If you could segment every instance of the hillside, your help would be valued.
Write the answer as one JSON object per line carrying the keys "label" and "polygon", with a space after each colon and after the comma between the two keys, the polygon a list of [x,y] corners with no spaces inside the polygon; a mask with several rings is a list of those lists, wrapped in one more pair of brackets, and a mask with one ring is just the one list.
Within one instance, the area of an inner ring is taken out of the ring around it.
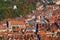
{"label": "hillside", "polygon": [[[5,0],[0,0],[0,20],[7,19],[8,18],[12,18],[19,17],[21,15],[25,16],[26,14],[31,13],[31,11],[35,9],[35,5],[36,1],[34,0],[11,0],[5,1],[7,0],[3,1]],[[16,5],[17,9],[13,9],[14,5]]]}
{"label": "hillside", "polygon": [[[33,9],[34,11],[36,8],[36,3],[37,1],[41,3],[42,5],[43,3],[44,8],[47,4],[47,1],[46,0],[45,1],[45,2],[41,0],[0,0],[0,21],[2,21],[4,19],[11,18],[15,18],[21,16],[19,15],[25,16],[27,14],[31,13]],[[49,0],[48,1],[48,2],[52,3],[52,0],[49,1]]]}

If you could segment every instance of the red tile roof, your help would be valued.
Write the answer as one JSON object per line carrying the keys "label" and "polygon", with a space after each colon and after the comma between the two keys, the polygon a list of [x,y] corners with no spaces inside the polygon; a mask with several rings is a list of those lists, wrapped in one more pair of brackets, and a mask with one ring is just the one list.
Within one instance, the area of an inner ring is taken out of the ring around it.
{"label": "red tile roof", "polygon": [[17,25],[19,24],[22,25],[26,23],[22,20],[20,21],[12,20],[14,21],[8,21],[13,25]]}
{"label": "red tile roof", "polygon": [[48,5],[45,7],[49,10],[50,9],[54,10],[53,9],[59,8],[59,6],[55,5]]}

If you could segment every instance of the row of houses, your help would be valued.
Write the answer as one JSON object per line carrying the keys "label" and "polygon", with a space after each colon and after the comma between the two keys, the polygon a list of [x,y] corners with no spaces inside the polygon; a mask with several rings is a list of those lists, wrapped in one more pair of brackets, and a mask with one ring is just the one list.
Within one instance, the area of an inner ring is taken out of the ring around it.
{"label": "row of houses", "polygon": [[[60,9],[59,6],[56,5],[47,5],[46,8],[43,8],[43,6],[42,5],[40,5],[39,1],[36,5],[37,5],[36,10],[33,10],[32,13],[25,16],[25,17],[17,17],[18,18],[12,19],[10,18],[0,22],[0,39],[2,37],[3,40],[40,40],[41,39],[41,40],[50,40],[50,39],[54,40],[53,36],[52,38],[50,34],[53,34],[52,32],[57,32],[58,30],[60,30]],[[50,36],[47,36],[49,34]],[[58,37],[57,39],[59,39]],[[49,33],[51,33],[49,34]],[[49,37],[50,37],[50,38]],[[46,38],[46,39],[45,38]]]}

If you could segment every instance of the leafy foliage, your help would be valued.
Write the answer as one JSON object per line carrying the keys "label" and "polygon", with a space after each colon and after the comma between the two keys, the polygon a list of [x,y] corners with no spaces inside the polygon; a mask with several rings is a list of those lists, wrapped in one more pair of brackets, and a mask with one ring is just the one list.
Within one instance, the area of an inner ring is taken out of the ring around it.
{"label": "leafy foliage", "polygon": [[[0,20],[6,19],[9,18],[15,18],[20,16],[21,15],[25,16],[27,14],[36,8],[35,7],[36,0],[7,0],[9,1],[0,0]],[[14,5],[17,5],[17,9],[15,11],[13,8]]]}

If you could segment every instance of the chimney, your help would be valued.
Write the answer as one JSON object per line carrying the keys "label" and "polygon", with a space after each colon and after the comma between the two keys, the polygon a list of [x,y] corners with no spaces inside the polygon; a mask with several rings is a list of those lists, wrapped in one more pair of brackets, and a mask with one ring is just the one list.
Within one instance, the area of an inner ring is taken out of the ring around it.
{"label": "chimney", "polygon": [[7,27],[9,27],[9,25],[8,21],[6,21]]}
{"label": "chimney", "polygon": [[36,35],[38,31],[38,23],[34,24],[36,25]]}

